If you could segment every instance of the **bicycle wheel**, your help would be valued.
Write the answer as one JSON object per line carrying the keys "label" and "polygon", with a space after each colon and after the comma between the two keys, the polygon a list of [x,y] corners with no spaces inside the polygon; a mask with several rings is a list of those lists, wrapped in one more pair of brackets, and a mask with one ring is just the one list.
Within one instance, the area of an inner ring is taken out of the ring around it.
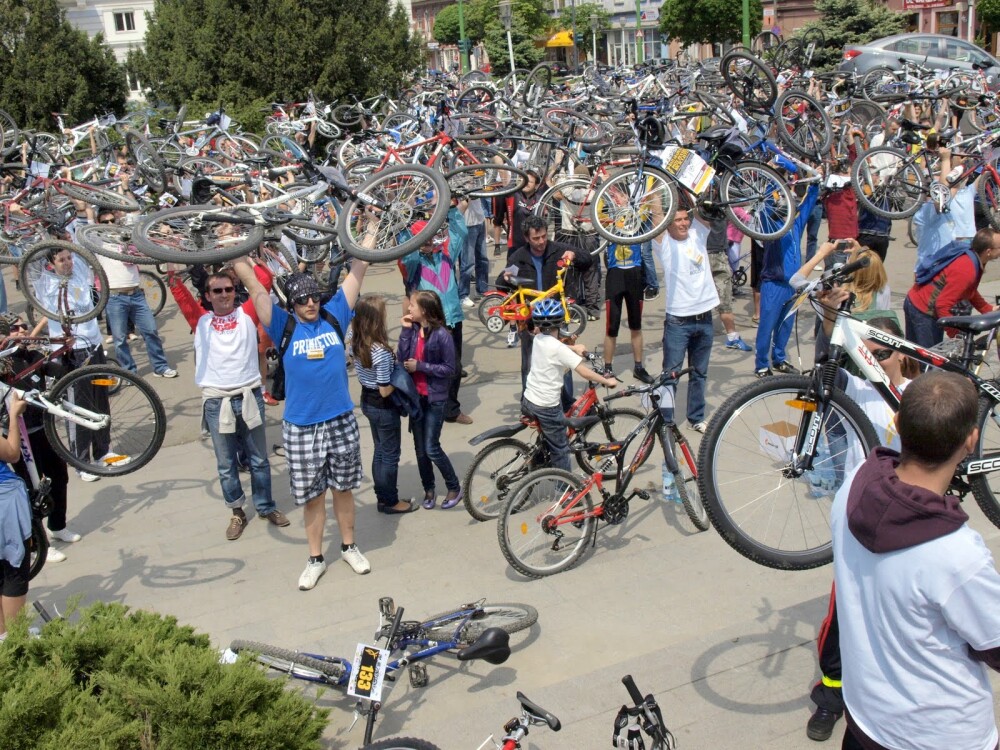
{"label": "bicycle wheel", "polygon": [[162,192],[166,186],[165,163],[163,159],[145,137],[135,131],[128,131],[125,137],[126,148],[131,159],[135,163],[138,173],[150,188],[155,192]]}
{"label": "bicycle wheel", "polygon": [[50,542],[41,518],[33,517],[31,523],[31,535],[26,545],[25,552],[29,557],[28,581],[34,579],[45,565]]}
{"label": "bicycle wheel", "polygon": [[530,71],[523,84],[521,91],[521,96],[525,105],[532,108],[539,106],[548,94],[552,76],[552,69],[546,63],[539,63]]}
{"label": "bicycle wheel", "polygon": [[157,273],[146,270],[140,270],[140,287],[154,316],[158,315],[163,309],[165,305],[167,294],[167,290],[166,285],[162,278]]}
{"label": "bicycle wheel", "polygon": [[983,132],[995,129],[1000,127],[1000,114],[996,103],[984,103],[979,104],[967,113],[966,120],[976,131]]}
{"label": "bicycle wheel", "polygon": [[755,56],[744,50],[734,49],[727,53],[720,62],[720,70],[726,84],[737,98],[749,106],[759,108],[771,108],[777,97],[777,85],[773,74],[766,64]]}
{"label": "bicycle wheel", "polygon": [[859,88],[862,96],[869,101],[876,101],[879,97],[883,97],[899,79],[894,71],[890,67],[881,66],[872,69],[867,72],[861,80]]}
{"label": "bicycle wheel", "polygon": [[139,207],[138,202],[128,196],[107,189],[99,188],[80,183],[65,181],[56,182],[57,190],[71,198],[95,205],[101,208],[127,212],[137,211]]}
{"label": "bicycle wheel", "polygon": [[[580,438],[583,443],[616,443],[632,432],[646,416],[642,411],[632,408],[615,408],[607,410],[606,417],[601,421],[589,426],[582,431]],[[617,466],[613,457],[591,457],[584,451],[577,451],[575,455],[578,464],[585,474],[591,475],[600,471],[605,481],[613,480],[617,472]],[[629,465],[640,447],[642,441],[636,440],[631,445],[625,457],[625,466]]]}
{"label": "bicycle wheel", "polygon": [[[487,628],[500,628],[510,635],[530,627],[538,620],[538,612],[533,606],[516,603],[481,604],[459,632],[456,639],[462,645],[472,644]],[[449,640],[454,637],[457,624],[466,616],[472,605],[428,618],[421,624],[430,639]]]}
{"label": "bicycle wheel", "polygon": [[[721,201],[731,222],[742,232],[755,239],[764,241],[778,239],[791,229],[795,218],[795,205],[792,195],[781,176],[773,169],[758,162],[745,161],[737,163],[732,171],[726,171],[720,183]],[[741,208],[750,216],[746,221],[734,211],[735,206]]]}
{"label": "bicycle wheel", "polygon": [[157,261],[138,252],[131,243],[132,227],[113,224],[90,224],[77,228],[76,233],[76,239],[78,243],[95,254],[121,261],[138,265],[153,265]]}
{"label": "bicycle wheel", "polygon": [[337,241],[335,227],[302,220],[293,220],[282,228],[282,234],[288,237],[299,245],[316,246],[329,246]]}
{"label": "bicycle wheel", "polygon": [[[675,456],[678,466],[678,471],[674,473],[674,485],[682,501],[683,506],[690,520],[699,531],[707,531],[711,524],[698,487],[697,478],[697,473],[691,448],[686,442],[682,445],[678,443],[676,432],[668,428],[664,428],[665,436],[661,434],[660,439],[669,441],[671,453]],[[664,444],[663,449],[668,449]]]}
{"label": "bicycle wheel", "polygon": [[828,151],[831,145],[833,132],[832,123],[824,108],[817,100],[801,91],[790,90],[783,93],[775,102],[776,118],[775,132],[780,142],[802,157],[814,159]]}
{"label": "bicycle wheel", "polygon": [[588,321],[588,313],[583,307],[577,304],[567,304],[566,311],[566,319],[564,327],[568,336],[572,337],[581,335],[586,328]]}
{"label": "bicycle wheel", "polygon": [[487,86],[477,86],[466,88],[458,97],[455,102],[455,110],[459,112],[472,113],[496,114],[496,92]]}
{"label": "bicycle wheel", "polygon": [[811,470],[796,476],[791,475],[790,457],[797,433],[816,412],[817,405],[808,401],[812,380],[807,376],[778,376],[755,382],[732,395],[713,416],[701,444],[698,459],[698,487],[714,527],[731,547],[752,561],[768,567],[789,570],[802,570],[825,565],[833,559],[829,518],[833,498],[847,474],[879,444],[873,427],[861,408],[839,389],[832,392],[821,438],[829,447],[822,458],[818,450]]}
{"label": "bicycle wheel", "polygon": [[344,104],[333,108],[330,114],[330,118],[339,126],[343,128],[350,128],[357,124],[361,121],[362,115],[354,105]]}
{"label": "bicycle wheel", "polygon": [[[997,403],[982,395],[979,400],[979,412],[978,423],[980,434],[976,452],[970,459],[970,463],[977,461],[991,463],[1000,457],[1000,411]],[[996,526],[1000,527],[1000,473],[993,471],[985,473],[977,473],[969,476],[969,480],[975,499],[985,515]]]}
{"label": "bicycle wheel", "polygon": [[14,147],[17,143],[20,133],[17,125],[13,117],[5,111],[0,110],[0,131],[2,131],[2,137],[1,150],[6,151]]}
{"label": "bicycle wheel", "polygon": [[440,750],[440,748],[434,744],[421,739],[408,737],[400,737],[380,740],[364,746],[361,750]]}
{"label": "bicycle wheel", "polygon": [[596,531],[597,519],[592,515],[594,504],[589,493],[579,494],[584,489],[584,482],[569,472],[553,468],[546,468],[531,473],[512,489],[498,520],[498,540],[505,558],[514,569],[528,577],[543,577],[570,569],[578,563]]}
{"label": "bicycle wheel", "polygon": [[995,229],[1000,229],[1000,185],[996,172],[997,166],[994,162],[993,169],[984,168],[976,183],[976,189],[980,204],[991,226]]}
{"label": "bicycle wheel", "polygon": [[851,174],[852,186],[860,203],[867,209],[878,216],[891,219],[905,219],[917,212],[928,190],[925,173],[908,154],[895,148],[879,146],[868,150],[853,163]]}
{"label": "bicycle wheel", "polygon": [[156,392],[141,377],[112,365],[89,365],[72,371],[58,380],[46,395],[60,409],[72,413],[88,412],[106,418],[107,425],[96,430],[79,425],[65,417],[47,413],[43,417],[46,436],[56,453],[76,469],[100,476],[119,476],[141,469],[156,455],[164,439],[166,420],[163,404]]}
{"label": "bicycle wheel", "polygon": [[134,225],[132,239],[139,250],[158,261],[180,263],[187,265],[218,263],[244,255],[259,245],[263,238],[263,229],[253,224],[249,214],[235,210],[221,209],[213,204],[167,208],[142,218]]}
{"label": "bicycle wheel", "polygon": [[252,653],[258,662],[281,672],[292,674],[294,668],[295,674],[310,679],[305,673],[308,669],[316,674],[314,680],[321,680],[325,677],[337,682],[345,676],[344,664],[339,661],[327,661],[300,654],[294,651],[259,642],[238,639],[231,642],[230,649],[236,653]]}
{"label": "bicycle wheel", "polygon": [[510,195],[519,191],[527,184],[528,176],[525,171],[509,166],[484,163],[460,166],[446,173],[445,178],[448,185],[454,195],[472,198],[499,197]]}
{"label": "bicycle wheel", "polygon": [[[93,254],[80,246],[67,242],[55,240],[45,240],[34,245],[22,256],[18,269],[18,277],[21,291],[29,305],[42,315],[53,320],[76,324],[91,320],[99,315],[107,303],[109,290],[106,273]],[[71,263],[60,272],[58,267],[48,256],[62,256],[63,251],[70,251]]]}
{"label": "bicycle wheel", "polygon": [[[677,207],[677,191],[673,180],[666,173],[647,165],[627,167],[613,175],[598,188],[590,205],[590,219],[595,230],[608,241],[623,244],[640,243],[658,236],[672,219]],[[655,201],[663,215],[660,221],[654,223],[652,208]]]}
{"label": "bicycle wheel", "polygon": [[[388,168],[371,177],[357,191],[357,196],[348,201],[340,215],[337,228],[340,247],[349,254],[363,261],[382,262],[395,260],[416,249],[433,236],[445,222],[450,208],[450,191],[443,175],[436,171],[419,165]],[[365,206],[378,206],[374,243],[372,247],[363,246],[368,221],[365,217]],[[418,222],[425,222],[418,231],[413,226]]]}
{"label": "bicycle wheel", "polygon": [[489,308],[499,306],[507,298],[508,294],[500,291],[487,291],[481,298],[477,310],[478,318],[485,327],[489,318]]}
{"label": "bicycle wheel", "polygon": [[537,451],[526,443],[515,438],[501,438],[485,446],[474,457],[462,481],[463,502],[468,513],[477,521],[489,521],[497,518],[511,488],[532,470]]}
{"label": "bicycle wheel", "polygon": [[596,143],[604,139],[604,134],[599,124],[588,116],[574,110],[560,107],[552,107],[545,110],[542,114],[540,120],[543,126],[560,136],[564,137],[571,136],[575,142],[586,144]]}

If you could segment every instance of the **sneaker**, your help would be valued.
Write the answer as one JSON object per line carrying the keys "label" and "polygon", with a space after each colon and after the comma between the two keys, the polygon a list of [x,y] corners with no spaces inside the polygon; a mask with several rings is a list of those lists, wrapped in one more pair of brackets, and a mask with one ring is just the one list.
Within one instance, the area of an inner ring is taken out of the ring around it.
{"label": "sneaker", "polygon": [[659,289],[651,287],[645,287],[643,294],[643,299],[646,301],[655,300],[659,295]]}
{"label": "sneaker", "polygon": [[695,423],[689,422],[688,425],[689,429],[690,429],[701,434],[705,434],[707,430],[707,422],[703,420]]}
{"label": "sneaker", "polygon": [[816,741],[824,741],[830,738],[832,735],[834,727],[841,715],[820,707],[813,714],[807,723],[806,733],[809,738]]}
{"label": "sneaker", "polygon": [[286,527],[290,525],[290,522],[284,514],[279,510],[276,509],[266,514],[259,514],[259,518],[267,519],[272,524],[278,527]]}
{"label": "sneaker", "polygon": [[363,575],[369,573],[371,569],[370,563],[360,551],[355,544],[351,544],[347,550],[341,550],[341,557],[352,569],[356,574]]}
{"label": "sneaker", "polygon": [[67,558],[65,554],[59,550],[49,546],[46,557],[46,563],[53,563],[64,562]]}
{"label": "sneaker", "polygon": [[597,321],[600,319],[598,314],[591,312],[589,312],[587,318],[588,316],[588,321]]}
{"label": "sneaker", "polygon": [[473,419],[468,414],[461,413],[455,418],[454,423],[465,425],[473,424]]}
{"label": "sneaker", "polygon": [[162,371],[154,373],[154,376],[158,377],[169,378],[174,378],[178,377],[178,372],[174,369],[169,367]]}
{"label": "sneaker", "polygon": [[468,297],[466,297],[461,300],[461,306],[464,308],[471,308],[475,306],[475,303]]}
{"label": "sneaker", "polygon": [[507,347],[512,348],[517,346],[517,331],[509,331],[507,337]]}
{"label": "sneaker", "polygon": [[318,562],[308,562],[306,567],[300,576],[298,583],[299,590],[310,590],[314,587],[327,568],[326,560]]}
{"label": "sneaker", "polygon": [[646,371],[644,367],[640,366],[633,369],[633,377],[637,380],[645,384],[651,384],[654,382],[654,378]]}
{"label": "sneaker", "polygon": [[135,341],[139,339],[139,335],[135,333],[128,333],[127,336],[127,341],[130,342]]}
{"label": "sneaker", "polygon": [[279,404],[279,401],[272,396],[268,391],[263,391],[262,398],[265,404],[269,406],[275,406]]}
{"label": "sneaker", "polygon": [[774,375],[770,368],[762,368],[755,371],[755,375],[758,379]]}
{"label": "sneaker", "polygon": [[49,531],[50,538],[67,543],[74,543],[81,540],[81,535],[72,531],[72,530],[66,527],[57,531]]}
{"label": "sneaker", "polygon": [[735,339],[727,341],[726,346],[727,349],[739,350],[745,352],[752,352],[753,348],[744,341],[741,336],[737,335]]}
{"label": "sneaker", "polygon": [[87,482],[93,482],[97,481],[102,477],[86,472],[81,471],[77,471],[78,476],[82,481]]}
{"label": "sneaker", "polygon": [[226,536],[227,540],[232,541],[239,539],[244,531],[247,521],[245,513],[240,509],[234,509],[229,523],[226,530]]}
{"label": "sneaker", "polygon": [[799,371],[787,361],[782,361],[777,363],[772,363],[773,370],[785,374],[799,374]]}

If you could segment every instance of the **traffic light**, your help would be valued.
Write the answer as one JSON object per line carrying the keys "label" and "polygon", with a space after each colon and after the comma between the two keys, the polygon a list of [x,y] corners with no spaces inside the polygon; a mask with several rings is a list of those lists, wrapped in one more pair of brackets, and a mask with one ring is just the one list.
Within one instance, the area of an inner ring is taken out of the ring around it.
{"label": "traffic light", "polygon": [[458,43],[458,47],[460,52],[467,53],[471,52],[472,47],[472,43],[470,39],[461,39]]}
{"label": "traffic light", "polygon": [[585,41],[585,37],[583,33],[576,33],[574,39],[576,46],[583,45]]}

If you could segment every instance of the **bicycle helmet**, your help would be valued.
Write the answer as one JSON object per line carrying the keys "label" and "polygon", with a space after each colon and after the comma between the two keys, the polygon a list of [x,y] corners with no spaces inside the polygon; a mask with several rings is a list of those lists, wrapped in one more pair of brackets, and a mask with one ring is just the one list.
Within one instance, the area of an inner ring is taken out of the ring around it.
{"label": "bicycle helmet", "polygon": [[544,299],[536,302],[532,305],[531,312],[532,321],[537,326],[544,329],[561,326],[565,320],[564,312],[561,304],[556,299]]}
{"label": "bicycle helmet", "polygon": [[662,148],[665,139],[664,130],[662,125],[655,115],[650,114],[643,118],[637,125],[637,129],[640,142],[650,148]]}

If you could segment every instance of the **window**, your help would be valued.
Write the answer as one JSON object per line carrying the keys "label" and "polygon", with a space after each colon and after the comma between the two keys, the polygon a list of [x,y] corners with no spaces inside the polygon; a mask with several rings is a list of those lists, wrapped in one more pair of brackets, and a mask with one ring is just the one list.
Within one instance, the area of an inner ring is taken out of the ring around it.
{"label": "window", "polygon": [[902,53],[918,55],[922,56],[931,54],[936,56],[938,51],[936,40],[925,37],[917,36],[914,36],[902,39],[888,46],[887,49]]}
{"label": "window", "polygon": [[113,15],[114,19],[115,31],[119,33],[135,31],[135,23],[134,12],[129,11],[127,12],[115,12]]}
{"label": "window", "polygon": [[949,11],[945,12],[941,12],[937,14],[937,33],[948,36],[958,36],[959,14],[957,11]]}

